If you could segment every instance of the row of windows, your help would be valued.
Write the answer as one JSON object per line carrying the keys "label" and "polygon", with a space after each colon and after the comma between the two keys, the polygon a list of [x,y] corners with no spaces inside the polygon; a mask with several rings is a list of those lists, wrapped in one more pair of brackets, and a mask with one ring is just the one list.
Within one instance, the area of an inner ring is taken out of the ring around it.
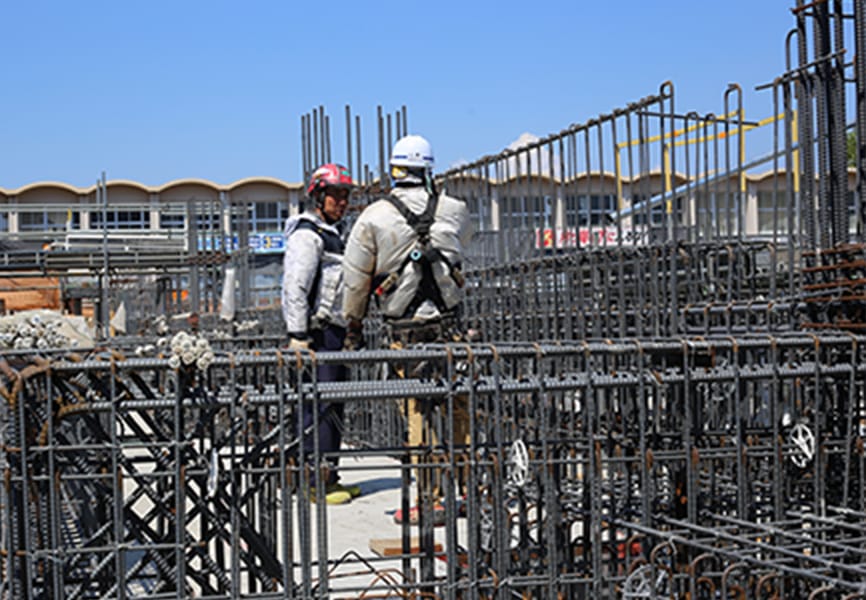
{"label": "row of windows", "polygon": [[[18,232],[56,232],[82,229],[82,212],[58,210],[26,210],[18,209]],[[268,232],[281,231],[290,211],[284,203],[258,202],[249,205],[246,217],[242,214],[234,213],[231,218],[232,229],[243,227],[256,232]],[[129,230],[149,229],[151,225],[151,211],[143,209],[110,209],[105,212],[105,219],[102,210],[88,210],[90,229]],[[185,229],[187,217],[184,207],[165,207],[158,213],[159,229]],[[219,212],[210,212],[194,214],[195,227],[199,230],[219,230],[221,220]],[[8,232],[10,219],[8,211],[0,211],[0,231]]]}
{"label": "row of windows", "polygon": [[[696,192],[690,204],[682,196],[675,199],[673,210],[679,223],[684,224],[694,218],[696,227],[707,232],[735,233],[746,216],[739,194]],[[514,196],[500,199],[500,229],[519,229],[551,226],[554,219],[554,202],[551,196]],[[567,195],[562,206],[566,227],[582,227],[608,224],[608,215],[614,214],[617,205],[615,195]],[[233,212],[230,221],[232,230],[244,229],[254,232],[281,232],[289,211],[285,203],[256,202],[248,205],[247,214]],[[61,210],[24,210],[18,209],[18,232],[32,232],[81,230],[82,212]],[[787,193],[761,192],[757,193],[757,233],[765,233],[788,229],[789,198]],[[108,209],[104,226],[111,230],[138,230],[151,228],[151,213],[148,209]],[[476,231],[487,231],[493,228],[490,198],[473,196],[465,199]],[[184,206],[166,206],[158,214],[159,229],[184,229],[188,217]],[[638,209],[632,220],[634,225],[664,224],[665,207],[659,204],[647,210]],[[218,211],[194,214],[195,228],[201,231],[220,231],[221,216]],[[103,229],[103,210],[88,210],[90,229]],[[10,232],[10,211],[0,211],[0,232]],[[849,214],[854,228],[855,194],[848,191]],[[632,200],[639,207],[644,198],[637,196]],[[686,215],[685,206],[693,206],[693,215]]]}
{"label": "row of windows", "polygon": [[[522,196],[518,197],[506,197],[500,200],[503,209],[501,223],[503,228],[522,228],[542,226],[550,226],[554,220],[555,202],[551,196]],[[616,195],[607,195],[569,195],[565,197],[563,205],[565,223],[568,227],[596,225],[603,225],[609,221],[609,217],[616,209]]]}
{"label": "row of windows", "polygon": [[[552,196],[507,196],[500,199],[501,228],[533,227],[543,224],[549,225],[553,218],[554,204]],[[614,213],[616,206],[616,196],[610,195],[570,195],[565,197],[564,206],[566,224],[570,227],[601,224],[607,222],[607,215]],[[484,231],[490,229],[492,218],[490,207],[492,201],[487,197],[478,197],[473,195],[465,198],[476,231]]]}

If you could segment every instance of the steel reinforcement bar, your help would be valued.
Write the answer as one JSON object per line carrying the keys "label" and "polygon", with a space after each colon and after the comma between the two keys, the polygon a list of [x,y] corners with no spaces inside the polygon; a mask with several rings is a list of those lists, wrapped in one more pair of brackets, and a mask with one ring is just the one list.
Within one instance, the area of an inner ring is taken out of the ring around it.
{"label": "steel reinforcement bar", "polygon": [[[222,355],[205,371],[171,368],[165,359],[126,359],[110,353],[38,361],[9,356],[1,363],[3,404],[2,591],[6,598],[177,597],[233,598],[400,597],[490,598],[505,595],[619,598],[639,580],[629,578],[642,562],[655,564],[654,545],[673,540],[680,546],[670,564],[672,585],[688,585],[688,565],[712,547],[718,570],[728,568],[750,552],[780,557],[776,570],[787,589],[815,590],[828,585],[851,591],[862,585],[863,524],[848,515],[865,513],[863,436],[866,429],[866,369],[860,336],[823,334],[545,344],[437,345],[410,350],[288,355],[274,351]],[[367,479],[392,481],[405,509],[419,501],[419,523],[396,526],[397,548],[384,556],[365,547],[366,537],[345,543],[353,524],[337,519],[316,482],[335,458]],[[336,412],[342,406],[345,447],[338,454],[323,453],[310,432]],[[340,384],[316,382],[315,364],[347,363],[353,376]],[[404,421],[416,414],[422,417],[424,442],[409,446]],[[799,551],[818,557],[792,566],[782,560]],[[827,526],[788,524],[795,513]],[[757,551],[746,544],[756,530],[766,537]],[[815,541],[808,551],[797,548],[806,534]],[[789,539],[770,527],[794,531]],[[629,542],[639,532],[649,541]]]}

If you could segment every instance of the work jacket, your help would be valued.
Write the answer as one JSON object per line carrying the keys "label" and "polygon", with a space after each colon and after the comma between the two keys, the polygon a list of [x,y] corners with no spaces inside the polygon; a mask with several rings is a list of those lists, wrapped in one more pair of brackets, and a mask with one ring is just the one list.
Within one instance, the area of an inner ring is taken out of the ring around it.
{"label": "work jacket", "polygon": [[[440,193],[429,235],[429,246],[436,250],[444,260],[431,260],[432,274],[441,296],[442,305],[438,306],[430,300],[416,302],[424,271],[419,262],[408,259],[413,250],[418,250],[419,236],[396,207],[387,199],[379,199],[365,209],[354,224],[347,242],[344,260],[344,314],[347,320],[361,320],[366,314],[371,294],[378,298],[383,315],[387,318],[425,320],[440,318],[443,312],[453,310],[462,298],[461,281],[453,275],[461,268],[464,252],[472,237],[468,211],[464,202]],[[416,215],[423,213],[428,204],[428,192],[421,186],[395,188],[391,194]]]}
{"label": "work jacket", "polygon": [[328,224],[313,211],[308,211],[287,220],[284,231],[285,245],[281,302],[283,314],[288,334],[293,337],[304,339],[312,329],[320,328],[327,324],[345,326],[342,311],[342,262],[344,246],[340,232],[336,226]]}

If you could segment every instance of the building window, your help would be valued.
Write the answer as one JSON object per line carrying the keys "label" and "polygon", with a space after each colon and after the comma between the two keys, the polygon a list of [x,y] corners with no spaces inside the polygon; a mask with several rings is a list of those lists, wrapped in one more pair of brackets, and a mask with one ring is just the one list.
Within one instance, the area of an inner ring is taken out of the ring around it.
{"label": "building window", "polygon": [[134,209],[110,209],[106,211],[107,220],[103,224],[103,210],[92,211],[90,217],[91,229],[123,229],[138,230],[150,228],[150,218],[148,210]]}
{"label": "building window", "polygon": [[502,214],[502,223],[504,228],[519,229],[529,229],[544,226],[550,222],[552,203],[548,197],[532,196],[533,197],[521,196],[519,197],[505,197],[501,203],[505,208]]}
{"label": "building window", "polygon": [[22,209],[19,213],[19,231],[24,232],[64,231],[68,229],[80,229],[80,215],[78,212],[66,210],[30,210]]}
{"label": "building window", "polygon": [[487,231],[490,227],[490,199],[486,197],[480,197],[472,195],[467,198],[467,207],[470,214],[470,218],[474,226],[475,231]]}
{"label": "building window", "polygon": [[286,220],[288,217],[288,208],[285,202],[275,201],[269,202],[255,202],[251,204],[251,230],[258,232],[267,232],[282,231]]}
{"label": "building window", "polygon": [[[288,217],[288,207],[285,202],[277,201],[267,201],[265,202],[253,202],[248,205],[248,227],[250,231],[257,232],[281,232]],[[232,225],[233,229],[239,229],[241,221],[239,214],[232,215]]]}
{"label": "building window", "polygon": [[221,231],[221,226],[220,213],[216,212],[210,212],[206,213],[199,213],[195,214],[196,230],[202,232],[208,232]]}
{"label": "building window", "polygon": [[[771,191],[760,191],[757,193],[758,211],[758,233],[766,234],[770,234],[776,231],[782,233],[786,233],[791,229],[788,225],[788,214],[789,199],[784,190],[779,190],[777,194]],[[778,221],[774,221],[777,217]]]}
{"label": "building window", "polygon": [[[168,206],[161,207],[159,217],[161,229],[184,229],[186,226],[186,206]],[[206,213],[199,212],[194,215],[195,226],[197,231],[221,231],[221,216],[220,212]]]}
{"label": "building window", "polygon": [[9,227],[8,212],[4,211],[0,211],[0,231],[7,232],[9,231]]}
{"label": "building window", "polygon": [[159,215],[159,227],[162,229],[183,229],[185,226],[185,212],[183,208],[169,207],[161,207]]}
{"label": "building window", "polygon": [[567,195],[565,199],[565,222],[568,227],[583,227],[591,225],[603,225],[609,222],[608,216],[613,215],[616,209],[616,196],[611,194],[601,195],[585,195]]}

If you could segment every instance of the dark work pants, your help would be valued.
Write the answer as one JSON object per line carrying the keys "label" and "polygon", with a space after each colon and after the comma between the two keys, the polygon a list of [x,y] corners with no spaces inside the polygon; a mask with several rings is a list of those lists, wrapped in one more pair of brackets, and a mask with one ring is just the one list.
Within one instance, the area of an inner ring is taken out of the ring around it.
{"label": "dark work pants", "polygon": [[[318,406],[318,427],[317,434],[320,454],[336,452],[340,449],[342,437],[342,424],[345,404],[320,402]],[[315,351],[336,351],[342,349],[346,333],[345,328],[329,325],[322,329],[311,331],[311,349]],[[317,368],[317,378],[319,382],[332,382],[346,380],[347,368],[340,364],[319,364]],[[313,426],[313,405],[304,405],[303,420],[304,432]],[[330,466],[327,484],[337,483],[337,457],[328,458]],[[312,459],[315,445],[313,435],[306,435],[304,442],[304,454]],[[317,479],[314,473],[313,482]]]}

